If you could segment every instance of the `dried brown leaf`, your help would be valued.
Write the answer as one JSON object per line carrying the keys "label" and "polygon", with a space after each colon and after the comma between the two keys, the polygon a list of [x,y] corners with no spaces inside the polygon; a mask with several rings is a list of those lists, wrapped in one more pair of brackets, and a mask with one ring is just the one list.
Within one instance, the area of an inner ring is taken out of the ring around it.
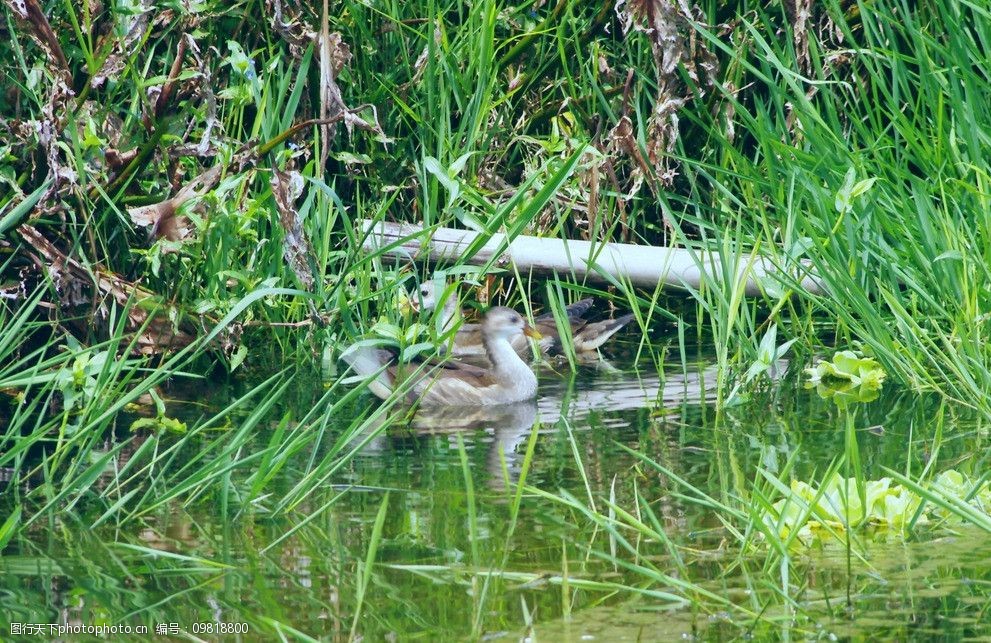
{"label": "dried brown leaf", "polygon": [[122,308],[129,304],[127,330],[132,333],[137,333],[135,352],[146,355],[154,355],[186,346],[194,340],[193,335],[180,329],[172,320],[178,316],[176,311],[162,303],[149,291],[113,273],[97,269],[90,270],[62,252],[34,227],[23,223],[17,230],[39,256],[31,255],[39,270],[48,274],[59,296],[59,305],[64,308],[89,307],[102,319],[107,319],[106,300],[110,299]]}
{"label": "dried brown leaf", "polygon": [[693,23],[700,23],[701,11],[689,6],[685,0],[619,0],[614,8],[625,35],[632,30],[642,32],[649,37],[657,75],[657,92],[646,130],[646,160],[626,142],[623,122],[613,129],[613,140],[637,161],[632,174],[634,186],[638,188],[646,177],[652,190],[657,191],[656,182],[663,186],[669,186],[677,174],[672,154],[679,136],[679,123],[678,112],[687,102],[691,89],[685,86],[677,73],[681,67],[702,91],[715,84],[718,65],[716,57],[697,36]]}
{"label": "dried brown leaf", "polygon": [[[196,61],[198,73],[197,75],[198,81],[196,88],[206,107],[202,136],[199,143],[191,154],[202,157],[215,155],[215,150],[211,144],[213,130],[217,123],[217,106],[216,97],[212,88],[212,73],[207,59],[201,54],[201,50],[192,35],[186,33],[186,52]],[[188,139],[195,124],[191,123],[184,139]]]}
{"label": "dried brown leaf", "polygon": [[58,144],[59,134],[64,131],[65,120],[69,112],[67,106],[74,94],[67,84],[60,79],[55,79],[46,102],[42,110],[42,118],[39,123],[38,136],[38,141],[46,151],[49,175],[54,180],[50,189],[42,201],[48,200],[50,195],[56,193],[64,184],[77,185],[78,177],[71,160],[63,166],[61,159],[63,155],[72,153],[64,151]]}
{"label": "dried brown leaf", "polygon": [[[339,33],[330,34],[327,30],[327,17],[325,12],[324,17],[323,29],[319,37],[320,47],[320,120],[329,120],[335,118],[339,115],[345,114],[345,125],[349,134],[352,132],[352,125],[346,117],[348,111],[336,80],[337,75],[345,63],[350,60],[350,50],[342,40]],[[332,138],[335,126],[324,124],[321,128],[322,149],[321,154],[321,168],[325,162],[329,154],[329,145]]]}
{"label": "dried brown leaf", "polygon": [[[104,46],[107,39],[111,40],[111,50],[100,69],[93,76],[90,82],[94,88],[100,88],[108,79],[115,80],[120,73],[125,69],[128,57],[134,55],[134,46],[143,36],[148,26],[153,5],[151,0],[141,0],[140,4],[136,7],[134,11],[118,14],[121,18],[120,28],[111,30],[104,38],[104,42],[100,42],[100,47]],[[124,33],[122,38],[118,33]]]}
{"label": "dried brown leaf", "polygon": [[307,48],[316,38],[316,33],[310,29],[305,20],[299,14],[287,11],[283,6],[282,0],[266,0],[266,4],[269,8],[269,12],[272,17],[272,27],[289,45],[291,54],[296,60],[301,59]]}
{"label": "dried brown leaf", "polygon": [[[188,183],[171,198],[151,205],[128,208],[128,213],[135,226],[150,227],[149,237],[165,238],[171,241],[180,241],[186,238],[190,231],[188,217],[178,214],[179,208],[191,199],[201,197],[214,187],[219,179],[222,169],[221,165],[215,165]],[[170,252],[167,248],[163,252]]]}
{"label": "dried brown leaf", "polygon": [[68,63],[60,44],[38,0],[5,0],[5,2],[17,19],[24,23],[30,28],[32,39],[42,48],[50,62],[56,75],[61,77],[62,81],[68,84],[72,79]]}
{"label": "dried brown leaf", "polygon": [[809,50],[808,24],[811,14],[812,0],[789,0],[788,7],[792,23],[793,41],[799,69],[803,74],[807,74],[811,69],[811,62]]}
{"label": "dried brown leaf", "polygon": [[280,214],[280,222],[284,231],[283,246],[284,259],[296,275],[301,284],[308,290],[312,288],[314,281],[314,276],[310,266],[313,260],[310,246],[298,211],[295,206],[295,201],[303,191],[303,177],[297,172],[285,172],[273,170],[270,183],[277,208]]}
{"label": "dried brown leaf", "polygon": [[[428,59],[430,49],[430,45],[425,45],[414,64],[414,74],[412,80],[414,84],[419,82],[425,70]],[[439,52],[439,47],[442,41],[442,33],[439,26],[436,26],[433,33],[434,43],[434,51]]]}

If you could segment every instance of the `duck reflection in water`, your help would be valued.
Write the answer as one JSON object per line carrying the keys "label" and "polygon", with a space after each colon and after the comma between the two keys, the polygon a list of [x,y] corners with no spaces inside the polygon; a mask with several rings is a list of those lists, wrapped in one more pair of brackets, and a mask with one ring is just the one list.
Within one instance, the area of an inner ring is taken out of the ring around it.
{"label": "duck reflection in water", "polygon": [[[369,455],[383,452],[415,442],[446,436],[452,451],[457,451],[457,436],[461,435],[468,451],[486,448],[486,484],[495,491],[504,491],[507,483],[513,484],[518,481],[523,455],[520,447],[527,440],[538,418],[537,401],[528,400],[517,403],[470,408],[458,407],[421,407],[408,423],[396,422],[394,417],[385,416],[370,424],[365,434],[378,433],[364,446],[363,453]],[[483,430],[486,436],[478,435]]]}

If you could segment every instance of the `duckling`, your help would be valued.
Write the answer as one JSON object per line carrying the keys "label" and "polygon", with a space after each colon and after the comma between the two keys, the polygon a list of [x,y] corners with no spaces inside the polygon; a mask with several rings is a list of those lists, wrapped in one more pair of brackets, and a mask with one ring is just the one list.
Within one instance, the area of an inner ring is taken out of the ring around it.
{"label": "duckling", "polygon": [[[579,353],[595,351],[633,318],[633,313],[614,318],[592,323],[583,318],[595,302],[592,298],[586,298],[565,307],[575,351]],[[463,323],[457,328],[450,354],[457,356],[480,356],[485,355],[479,324]],[[557,325],[551,312],[534,318],[534,325],[543,338],[539,343],[542,352],[547,353],[560,348],[561,341]],[[433,282],[425,282],[420,285],[418,297],[413,298],[411,306],[414,310],[433,311],[437,305],[437,288]],[[450,296],[443,299],[439,325],[442,330],[450,330],[460,315],[456,302],[456,297]],[[519,336],[512,344],[519,354],[526,355],[530,348],[524,336]]]}
{"label": "duckling", "polygon": [[369,390],[385,400],[399,384],[406,390],[407,401],[427,406],[484,406],[517,402],[535,397],[537,388],[537,378],[533,371],[520,357],[514,347],[514,341],[528,335],[539,340],[539,332],[526,323],[522,315],[510,308],[494,307],[485,314],[479,328],[482,346],[489,361],[488,367],[473,366],[453,359],[437,365],[394,365],[394,355],[387,350],[358,345],[351,347],[342,356],[356,374],[366,377],[376,376],[367,383]]}

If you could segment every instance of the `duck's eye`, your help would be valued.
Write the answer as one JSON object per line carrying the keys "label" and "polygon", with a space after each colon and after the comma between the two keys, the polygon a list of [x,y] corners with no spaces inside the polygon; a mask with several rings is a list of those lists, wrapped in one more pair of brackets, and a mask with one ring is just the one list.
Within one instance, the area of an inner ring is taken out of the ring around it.
{"label": "duck's eye", "polygon": [[425,296],[428,294],[428,290],[426,288],[422,288],[420,291],[421,295]]}

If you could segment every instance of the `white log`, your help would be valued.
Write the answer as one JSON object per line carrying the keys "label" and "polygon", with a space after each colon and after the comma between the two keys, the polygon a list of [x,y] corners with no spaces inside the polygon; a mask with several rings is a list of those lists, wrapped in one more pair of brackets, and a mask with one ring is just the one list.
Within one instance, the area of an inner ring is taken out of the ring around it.
{"label": "white log", "polygon": [[[414,261],[447,262],[459,261],[473,265],[493,264],[502,267],[513,265],[522,272],[534,271],[602,282],[604,272],[621,281],[627,279],[635,285],[652,289],[660,283],[664,286],[698,289],[706,274],[709,282],[723,280],[720,255],[715,252],[619,243],[595,243],[587,241],[519,235],[507,244],[505,234],[493,234],[472,257],[463,256],[481,234],[474,231],[445,228],[425,229],[417,225],[366,220],[362,221],[365,238],[363,246],[366,251],[378,251],[393,244],[385,254]],[[749,296],[760,295],[769,282],[783,289],[790,281],[781,277],[779,269],[767,258],[743,254],[733,258],[737,282],[746,278],[745,292]],[[791,268],[802,271],[801,284],[806,291],[818,294],[823,292],[821,281],[808,272],[808,266],[800,264]]]}

